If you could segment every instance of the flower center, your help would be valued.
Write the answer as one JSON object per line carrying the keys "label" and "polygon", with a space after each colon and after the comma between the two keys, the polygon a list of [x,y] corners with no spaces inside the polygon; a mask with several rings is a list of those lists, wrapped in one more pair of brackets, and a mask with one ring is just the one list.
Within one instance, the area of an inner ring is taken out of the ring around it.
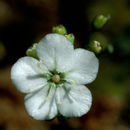
{"label": "flower center", "polygon": [[52,79],[53,82],[58,83],[59,83],[61,79],[59,75],[58,74],[54,74],[51,79]]}

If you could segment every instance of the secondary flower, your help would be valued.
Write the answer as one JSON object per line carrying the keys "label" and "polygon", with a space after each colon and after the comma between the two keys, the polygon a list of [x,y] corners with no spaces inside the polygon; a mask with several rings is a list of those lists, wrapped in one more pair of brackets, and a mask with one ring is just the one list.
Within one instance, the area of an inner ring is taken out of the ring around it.
{"label": "secondary flower", "polygon": [[38,44],[36,49],[39,60],[32,57],[26,56],[18,60],[13,66],[11,70],[11,78],[13,83],[19,91],[27,94],[25,97],[25,105],[26,109],[30,116],[38,120],[45,120],[52,119],[59,113],[66,117],[79,117],[83,115],[88,112],[91,106],[92,100],[91,92],[83,85],[89,83],[93,81],[96,77],[98,70],[98,60],[94,54],[95,53],[82,49],[74,49],[73,45],[67,38],[62,35],[52,33],[54,34],[49,34],[44,37]]}

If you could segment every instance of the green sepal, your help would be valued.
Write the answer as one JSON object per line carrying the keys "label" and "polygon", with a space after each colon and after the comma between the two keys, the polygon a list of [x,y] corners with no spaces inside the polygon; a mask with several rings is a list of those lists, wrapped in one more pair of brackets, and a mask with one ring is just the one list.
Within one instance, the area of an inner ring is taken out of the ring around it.
{"label": "green sepal", "polygon": [[38,59],[37,52],[36,54],[36,49],[38,44],[36,43],[34,43],[31,47],[26,50],[26,55],[29,56],[33,57],[37,59]]}
{"label": "green sepal", "polygon": [[72,34],[65,35],[66,38],[74,45],[75,36],[71,33]]}
{"label": "green sepal", "polygon": [[67,33],[67,32],[66,28],[62,25],[59,25],[54,27],[53,26],[52,31],[53,33],[57,33],[62,35],[66,35]]}

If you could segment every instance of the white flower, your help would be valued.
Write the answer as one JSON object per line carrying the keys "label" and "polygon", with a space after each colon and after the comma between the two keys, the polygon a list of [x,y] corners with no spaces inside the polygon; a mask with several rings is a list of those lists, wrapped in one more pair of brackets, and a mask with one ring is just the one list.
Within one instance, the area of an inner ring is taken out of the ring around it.
{"label": "white flower", "polygon": [[19,91],[27,94],[25,97],[25,106],[28,113],[34,118],[38,120],[45,120],[52,119],[59,113],[66,117],[79,117],[83,115],[88,112],[91,106],[92,101],[92,97],[90,91],[83,85],[89,83],[93,81],[96,77],[98,70],[98,60],[94,54],[95,53],[82,49],[74,49],[72,43],[68,39],[63,36],[59,34],[53,34],[49,34],[44,37],[38,44],[37,49],[37,55],[40,60],[27,56],[19,59],[13,66],[11,70],[11,78],[13,83]]}

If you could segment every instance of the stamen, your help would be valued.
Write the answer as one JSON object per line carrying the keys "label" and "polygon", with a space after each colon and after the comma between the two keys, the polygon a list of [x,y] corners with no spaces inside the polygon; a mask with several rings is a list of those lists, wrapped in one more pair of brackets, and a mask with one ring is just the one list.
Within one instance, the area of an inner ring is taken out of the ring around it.
{"label": "stamen", "polygon": [[49,88],[48,93],[45,99],[38,108],[39,110],[44,104],[44,103],[50,99],[52,92],[53,85],[52,84]]}
{"label": "stamen", "polygon": [[63,103],[61,102],[57,102],[58,105],[59,103],[59,105]]}
{"label": "stamen", "polygon": [[79,89],[80,93],[83,93],[83,89],[81,88]]}
{"label": "stamen", "polygon": [[77,85],[76,81],[71,79],[66,79],[67,83],[69,80],[71,82],[73,86],[71,87],[73,88]]}
{"label": "stamen", "polygon": [[28,90],[30,94],[32,91],[32,89],[30,88]]}
{"label": "stamen", "polygon": [[45,73],[52,74],[46,69],[41,67],[41,64],[43,64],[41,60],[37,63],[38,68]]}
{"label": "stamen", "polygon": [[65,93],[68,98],[70,102],[73,102],[72,96],[70,96],[69,92],[70,94],[70,89],[67,89],[64,85],[63,87],[66,92],[67,93]]}
{"label": "stamen", "polygon": [[45,101],[48,101],[50,99],[52,92],[52,90],[54,86],[52,85],[50,85],[47,96],[46,95]]}
{"label": "stamen", "polygon": [[30,88],[28,90],[29,93],[32,93],[38,90],[47,85],[48,84],[43,85],[45,84],[40,84],[42,85],[36,86],[38,87],[34,89]]}
{"label": "stamen", "polygon": [[[57,104],[59,104],[59,105],[63,103],[61,102],[59,92],[57,88],[56,99],[57,97]],[[59,89],[60,89],[60,88],[59,87]]]}

